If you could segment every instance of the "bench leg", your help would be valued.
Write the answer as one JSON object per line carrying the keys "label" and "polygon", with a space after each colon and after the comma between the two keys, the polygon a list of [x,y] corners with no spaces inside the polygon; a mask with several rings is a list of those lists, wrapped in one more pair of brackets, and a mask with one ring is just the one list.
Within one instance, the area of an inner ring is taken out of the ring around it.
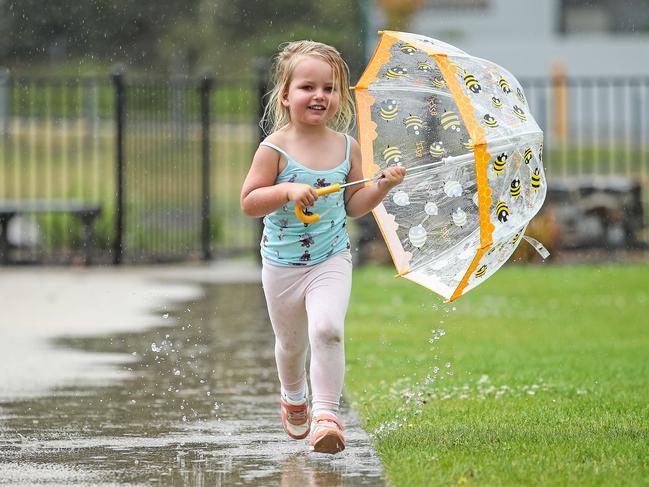
{"label": "bench leg", "polygon": [[81,219],[84,228],[83,233],[84,259],[84,263],[86,266],[91,265],[92,261],[93,247],[93,239],[92,228],[96,215],[82,215]]}
{"label": "bench leg", "polygon": [[7,265],[9,262],[9,246],[7,230],[8,230],[8,224],[11,217],[4,217],[0,217],[0,229],[2,233],[0,237],[0,261],[3,265]]}

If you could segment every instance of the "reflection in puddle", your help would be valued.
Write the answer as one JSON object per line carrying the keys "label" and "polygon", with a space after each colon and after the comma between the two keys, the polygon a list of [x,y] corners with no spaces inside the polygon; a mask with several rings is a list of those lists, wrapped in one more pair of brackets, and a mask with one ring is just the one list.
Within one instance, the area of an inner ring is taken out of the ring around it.
{"label": "reflection in puddle", "polygon": [[273,337],[266,313],[262,293],[258,285],[207,286],[205,299],[169,313],[176,326],[113,336],[58,340],[61,347],[100,353],[129,353],[133,359],[122,366],[124,374],[121,380],[98,386],[83,384],[58,389],[48,397],[0,403],[0,483],[73,483],[89,485],[152,483],[190,485],[278,485],[306,487],[340,485],[382,485],[380,464],[368,446],[369,440],[350,411],[342,413],[347,425],[348,448],[335,457],[309,453],[306,441],[298,442],[288,439],[281,428],[277,400],[278,391],[273,352]]}

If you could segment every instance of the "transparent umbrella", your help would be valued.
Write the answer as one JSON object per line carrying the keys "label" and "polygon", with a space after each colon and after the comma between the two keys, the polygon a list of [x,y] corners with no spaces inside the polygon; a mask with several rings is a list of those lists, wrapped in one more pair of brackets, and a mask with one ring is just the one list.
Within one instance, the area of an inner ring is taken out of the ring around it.
{"label": "transparent umbrella", "polygon": [[[451,301],[488,279],[512,254],[523,238],[529,241],[544,258],[549,254],[540,243],[524,234],[527,225],[542,206],[547,191],[542,161],[543,133],[530,113],[522,87],[512,74],[496,64],[470,55],[444,42],[411,33],[384,31],[373,56],[355,88],[359,137],[362,152],[364,180],[320,189],[322,194],[338,191],[346,186],[374,181],[389,164],[400,164],[408,170],[404,182],[393,189],[373,212],[400,276],[423,285]],[[296,206],[296,214],[306,222],[317,219],[317,215],[306,215]]]}

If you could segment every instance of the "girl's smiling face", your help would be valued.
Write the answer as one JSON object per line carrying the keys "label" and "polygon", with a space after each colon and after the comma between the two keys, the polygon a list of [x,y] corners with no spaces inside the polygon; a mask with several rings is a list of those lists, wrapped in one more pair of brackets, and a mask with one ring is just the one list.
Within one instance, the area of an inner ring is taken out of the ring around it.
{"label": "girl's smiling face", "polygon": [[333,72],[332,67],[326,62],[313,57],[305,57],[296,64],[288,90],[282,95],[282,104],[289,109],[291,122],[309,125],[323,125],[335,115],[338,109],[340,101],[340,96],[334,85]]}

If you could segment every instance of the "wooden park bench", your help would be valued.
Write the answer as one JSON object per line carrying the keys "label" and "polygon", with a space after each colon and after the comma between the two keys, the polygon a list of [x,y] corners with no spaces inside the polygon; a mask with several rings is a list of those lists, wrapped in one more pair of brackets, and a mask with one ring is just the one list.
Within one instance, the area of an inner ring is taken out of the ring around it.
{"label": "wooden park bench", "polygon": [[101,214],[101,205],[74,200],[16,200],[12,201],[0,200],[0,263],[4,265],[10,263],[8,232],[9,221],[16,216],[30,214],[66,213],[77,217],[83,225],[84,231],[83,235],[84,261],[86,265],[90,264],[92,259],[92,247],[93,241],[92,228],[95,221]]}

